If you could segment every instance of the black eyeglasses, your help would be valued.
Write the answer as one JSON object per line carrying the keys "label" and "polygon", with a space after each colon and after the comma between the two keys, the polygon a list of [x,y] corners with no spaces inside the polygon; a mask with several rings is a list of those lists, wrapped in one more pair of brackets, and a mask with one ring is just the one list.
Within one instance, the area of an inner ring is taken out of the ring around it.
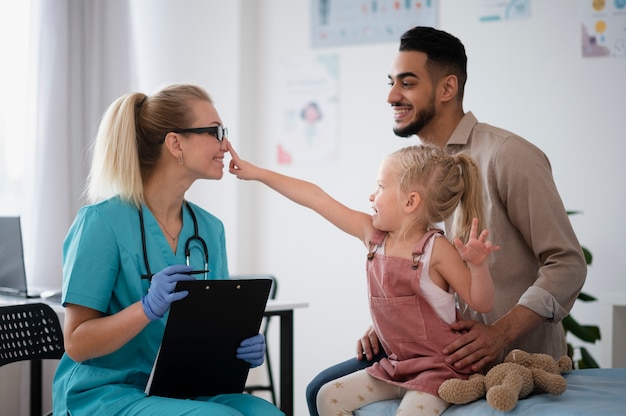
{"label": "black eyeglasses", "polygon": [[[228,138],[228,128],[221,126],[213,126],[209,127],[191,128],[175,129],[171,132],[178,133],[191,133],[200,134],[207,133],[217,138],[219,142],[223,141],[224,137]],[[163,141],[166,139],[164,137]]]}

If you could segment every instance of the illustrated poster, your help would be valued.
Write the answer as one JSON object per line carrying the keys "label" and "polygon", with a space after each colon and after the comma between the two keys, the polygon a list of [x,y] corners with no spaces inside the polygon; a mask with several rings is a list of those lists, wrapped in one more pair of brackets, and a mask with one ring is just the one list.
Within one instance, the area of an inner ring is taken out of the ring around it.
{"label": "illustrated poster", "polygon": [[581,0],[581,19],[582,57],[626,57],[626,0]]}
{"label": "illustrated poster", "polygon": [[417,25],[437,27],[438,0],[311,0],[311,27],[312,31],[311,42],[313,48],[332,46],[364,44],[378,42],[398,42],[401,35],[407,30]]}
{"label": "illustrated poster", "polygon": [[336,157],[337,147],[338,69],[338,58],[336,54],[326,54],[317,56],[291,57],[285,60],[280,67],[284,74],[280,77],[283,81],[281,95],[282,112],[281,116],[282,128],[282,134],[276,134],[276,159],[278,164],[307,164],[323,162]]}

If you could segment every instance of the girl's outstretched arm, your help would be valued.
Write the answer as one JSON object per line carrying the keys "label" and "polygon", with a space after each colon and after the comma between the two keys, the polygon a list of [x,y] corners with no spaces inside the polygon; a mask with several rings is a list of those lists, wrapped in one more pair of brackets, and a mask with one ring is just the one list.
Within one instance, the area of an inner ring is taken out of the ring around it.
{"label": "girl's outstretched arm", "polygon": [[294,202],[313,210],[343,231],[360,239],[364,244],[368,244],[373,228],[371,215],[350,209],[330,196],[318,186],[312,183],[277,173],[268,169],[261,168],[240,158],[229,141],[228,148],[232,158],[229,165],[229,172],[242,180],[256,180],[268,186]]}

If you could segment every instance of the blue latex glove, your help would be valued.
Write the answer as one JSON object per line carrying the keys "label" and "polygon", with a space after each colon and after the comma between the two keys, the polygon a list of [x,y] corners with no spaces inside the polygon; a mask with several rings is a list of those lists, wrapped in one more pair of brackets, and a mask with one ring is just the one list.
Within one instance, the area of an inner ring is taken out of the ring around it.
{"label": "blue latex glove", "polygon": [[249,363],[252,369],[253,368],[260,366],[264,361],[266,345],[264,334],[259,334],[250,338],[244,339],[241,343],[236,352],[237,352],[236,357]]}
{"label": "blue latex glove", "polygon": [[178,281],[195,280],[195,277],[185,273],[192,270],[191,266],[181,265],[173,265],[164,269],[152,277],[151,284],[147,294],[141,298],[144,311],[148,318],[152,321],[162,318],[169,308],[172,302],[179,300],[187,296],[188,291],[173,292]]}

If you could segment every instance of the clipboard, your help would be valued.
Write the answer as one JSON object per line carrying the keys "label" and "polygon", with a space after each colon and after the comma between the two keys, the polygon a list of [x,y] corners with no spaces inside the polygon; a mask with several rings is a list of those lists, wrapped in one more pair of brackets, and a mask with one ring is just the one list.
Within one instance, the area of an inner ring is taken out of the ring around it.
{"label": "clipboard", "polygon": [[243,393],[250,366],[247,362],[236,358],[236,349],[243,340],[258,334],[271,287],[272,279],[233,279],[231,280],[207,280],[181,281],[177,283],[176,290],[186,290],[190,292],[185,298],[172,303],[162,342],[145,390],[145,394],[175,398],[190,398],[231,393]]}

